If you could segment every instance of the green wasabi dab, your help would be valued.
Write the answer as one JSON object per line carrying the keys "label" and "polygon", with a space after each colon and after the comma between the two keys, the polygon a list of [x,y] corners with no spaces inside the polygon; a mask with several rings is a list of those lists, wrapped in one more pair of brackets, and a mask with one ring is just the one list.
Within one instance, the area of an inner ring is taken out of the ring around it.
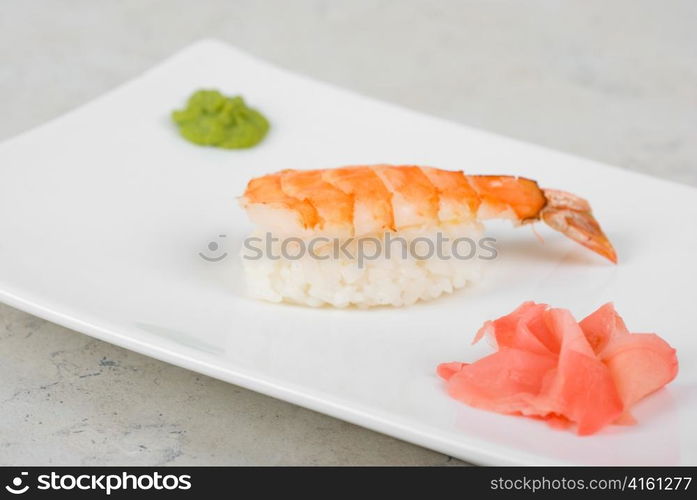
{"label": "green wasabi dab", "polygon": [[247,148],[255,146],[264,138],[270,127],[268,120],[258,111],[247,106],[241,96],[227,97],[216,90],[198,90],[189,97],[186,108],[173,111],[172,116],[173,120],[178,126],[180,134],[186,139],[198,145],[213,146],[229,149]]}

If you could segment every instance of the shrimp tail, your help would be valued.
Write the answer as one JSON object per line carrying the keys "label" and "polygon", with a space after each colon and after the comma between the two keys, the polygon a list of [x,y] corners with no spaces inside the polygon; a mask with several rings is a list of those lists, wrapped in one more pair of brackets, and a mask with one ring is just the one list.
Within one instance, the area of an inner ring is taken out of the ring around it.
{"label": "shrimp tail", "polygon": [[617,263],[617,255],[615,250],[592,213],[590,205],[585,199],[564,191],[549,189],[542,189],[547,201],[547,203],[540,213],[540,218],[549,226],[614,263]]}

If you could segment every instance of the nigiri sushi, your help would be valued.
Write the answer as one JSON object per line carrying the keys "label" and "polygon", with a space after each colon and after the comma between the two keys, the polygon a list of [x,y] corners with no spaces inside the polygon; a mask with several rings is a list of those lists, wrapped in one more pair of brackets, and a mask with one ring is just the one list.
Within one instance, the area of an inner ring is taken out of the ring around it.
{"label": "nigiri sushi", "polygon": [[[400,306],[434,298],[462,287],[479,277],[479,258],[464,258],[454,245],[442,245],[443,240],[480,242],[483,234],[482,221],[495,218],[509,219],[518,225],[541,221],[612,262],[618,261],[615,251],[592,214],[589,204],[583,199],[567,192],[540,188],[535,181],[520,177],[501,175],[466,175],[462,172],[415,166],[371,165],[315,170],[286,170],[252,179],[239,201],[256,228],[243,249],[243,262],[249,292],[253,297],[274,302],[288,302],[313,306]],[[437,244],[439,256],[432,255]]]}

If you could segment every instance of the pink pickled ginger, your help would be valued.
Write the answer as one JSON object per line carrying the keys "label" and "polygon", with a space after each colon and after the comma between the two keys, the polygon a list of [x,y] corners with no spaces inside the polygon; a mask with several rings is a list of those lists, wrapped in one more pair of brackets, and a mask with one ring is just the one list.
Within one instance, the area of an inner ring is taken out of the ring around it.
{"label": "pink pickled ginger", "polygon": [[446,381],[451,396],[471,406],[500,413],[526,416],[544,420],[552,427],[564,428],[575,423],[578,435],[592,435],[609,424],[631,424],[635,422],[629,411],[635,403],[673,380],[679,371],[676,351],[657,335],[630,333],[611,303],[606,304],[580,322],[576,321],[568,310],[551,308],[545,304],[526,302],[510,314],[484,324],[475,336],[474,343],[489,334],[497,345],[498,351],[471,364],[455,362],[438,365],[437,374]]}

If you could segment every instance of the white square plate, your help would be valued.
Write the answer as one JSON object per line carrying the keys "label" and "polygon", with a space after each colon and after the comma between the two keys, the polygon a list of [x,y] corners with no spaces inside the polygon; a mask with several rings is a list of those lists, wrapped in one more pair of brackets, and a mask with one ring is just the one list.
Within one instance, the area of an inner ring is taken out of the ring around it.
{"label": "white square plate", "polygon": [[[697,190],[654,179],[457,125],[355,95],[276,68],[217,41],[200,41],[139,78],[69,114],[0,146],[0,301],[112,343],[473,462],[489,464],[697,464],[697,337],[692,317],[696,307]],[[544,245],[528,229],[492,224],[490,234],[498,239],[499,258],[488,265],[482,283],[439,300],[402,309],[352,310],[314,309],[263,303],[246,299],[236,252],[250,225],[235,200],[251,177],[285,168],[313,168],[379,162],[425,164],[477,173],[517,174],[587,197],[618,251],[621,264],[614,266],[547,228],[540,227]],[[682,367],[677,380],[636,407],[637,427],[612,427],[590,438],[550,429],[538,421],[477,411],[450,399],[434,371],[439,362],[477,359],[487,347],[470,348],[470,339],[483,321],[509,312],[524,300],[536,300],[571,309],[580,318],[606,301],[614,301],[632,331],[656,331],[677,348]],[[273,129],[262,145],[244,152],[195,147],[178,136],[168,114],[201,86],[241,95],[269,116]],[[218,263],[207,262],[197,255],[216,238],[230,255]]]}

